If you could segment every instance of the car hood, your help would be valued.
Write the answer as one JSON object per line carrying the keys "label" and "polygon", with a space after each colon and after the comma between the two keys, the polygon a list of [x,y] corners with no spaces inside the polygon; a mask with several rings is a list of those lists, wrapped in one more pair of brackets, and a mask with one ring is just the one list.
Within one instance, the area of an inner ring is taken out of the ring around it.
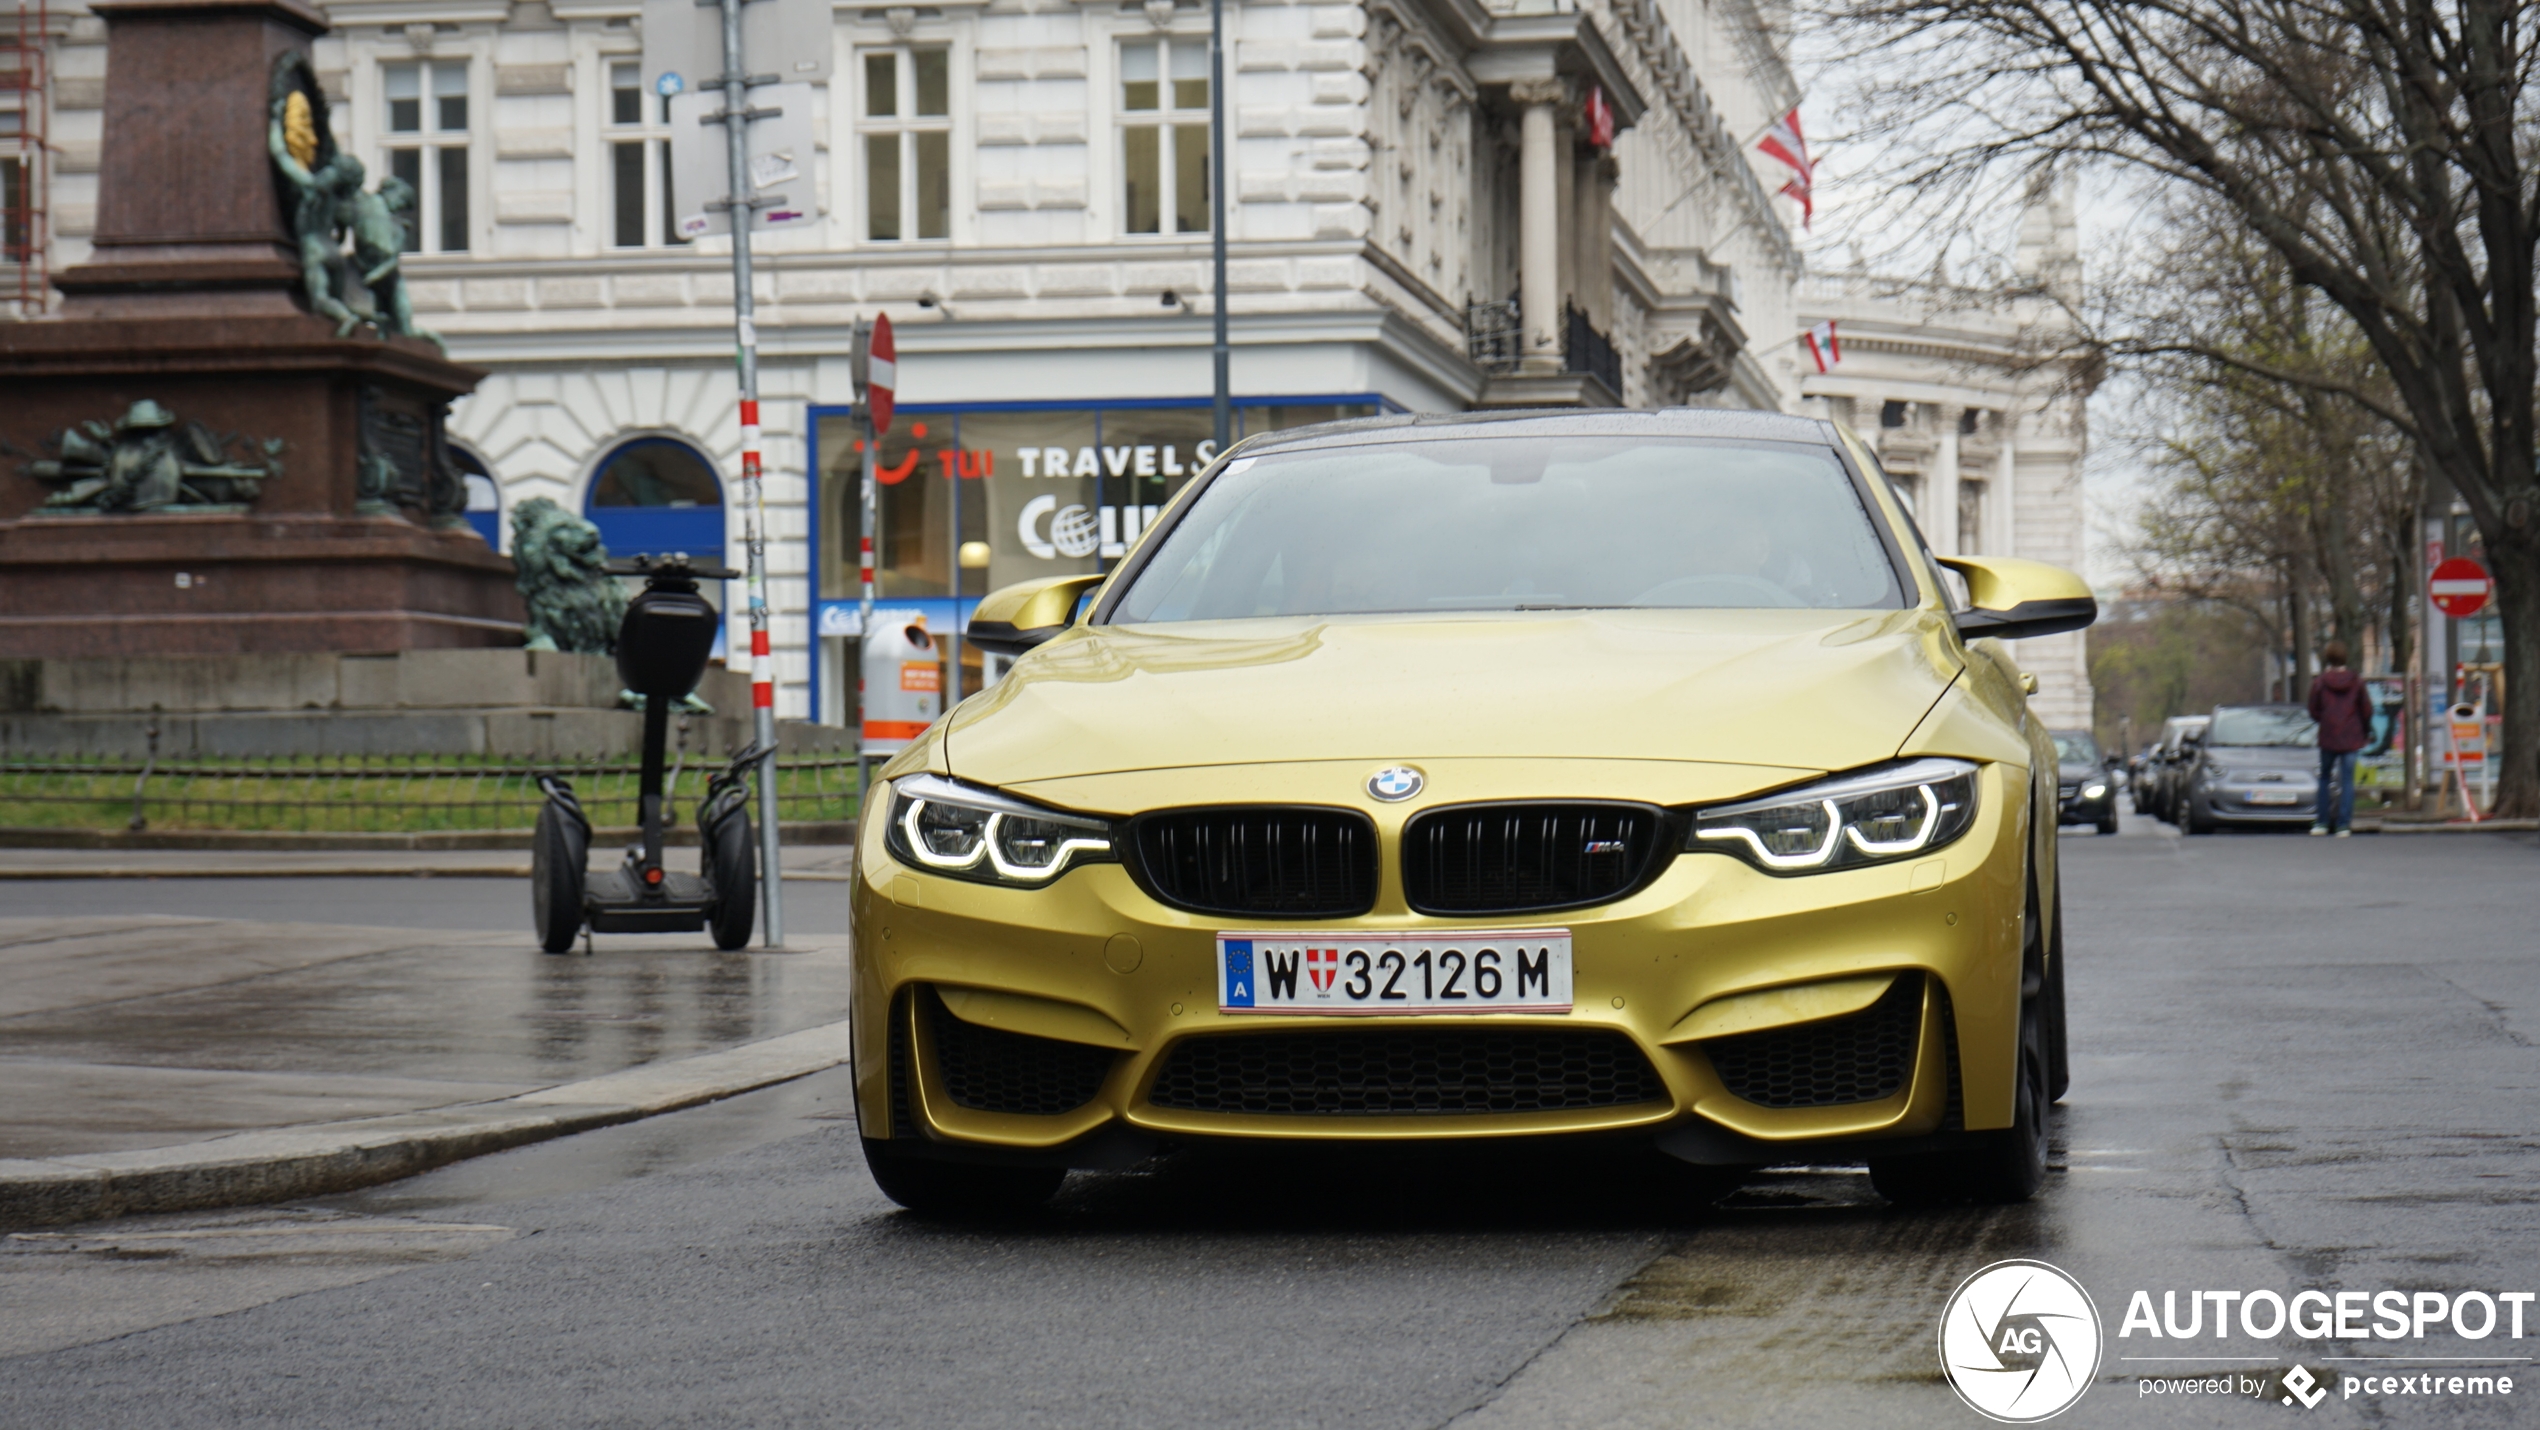
{"label": "car hood", "polygon": [[952,775],[994,785],[1136,770],[1330,760],[1398,761],[1493,757],[1639,759],[1778,766],[1779,772],[1835,770],[1891,757],[1960,672],[1940,614],[1918,609],[1883,613],[1772,611],[1643,611],[1289,619],[1077,627],[1023,657],[1000,683],[961,705],[948,720],[942,754]]}
{"label": "car hood", "polygon": [[2058,777],[2060,782],[2086,782],[2093,779],[2106,777],[2106,771],[2101,765],[2085,763],[2083,764],[2061,764],[2058,768]]}

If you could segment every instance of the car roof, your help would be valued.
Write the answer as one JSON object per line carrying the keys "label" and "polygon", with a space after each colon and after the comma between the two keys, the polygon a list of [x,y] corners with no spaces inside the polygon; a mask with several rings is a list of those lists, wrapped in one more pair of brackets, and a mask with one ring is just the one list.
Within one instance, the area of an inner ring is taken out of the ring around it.
{"label": "car roof", "polygon": [[2308,710],[2306,706],[2289,702],[2252,702],[2217,705],[2214,709],[2214,713],[2245,710],[2290,712],[2308,715]]}
{"label": "car roof", "polygon": [[1835,439],[1832,424],[1822,419],[1750,410],[1676,407],[1656,410],[1522,409],[1472,413],[1404,413],[1323,423],[1260,435],[1245,442],[1244,453],[1368,444],[1371,440],[1435,440],[1459,437],[1677,436],[1803,442],[1829,446]]}

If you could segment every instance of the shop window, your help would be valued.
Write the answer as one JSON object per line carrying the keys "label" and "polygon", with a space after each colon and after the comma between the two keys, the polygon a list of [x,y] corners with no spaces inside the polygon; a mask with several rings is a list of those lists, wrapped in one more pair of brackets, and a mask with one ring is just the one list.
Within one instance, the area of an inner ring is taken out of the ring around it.
{"label": "shop window", "polygon": [[642,438],[620,445],[607,456],[591,484],[585,508],[613,556],[680,552],[720,561],[725,553],[725,517],[721,485],[710,462],[687,444],[666,438]]}
{"label": "shop window", "polygon": [[864,52],[860,60],[863,91],[859,130],[864,169],[865,235],[873,241],[938,240],[949,237],[951,143],[949,51],[939,48],[899,48]]}
{"label": "shop window", "polygon": [[471,123],[468,63],[463,60],[440,60],[387,65],[381,70],[385,100],[385,165],[390,176],[405,183],[416,196],[415,218],[408,231],[408,251],[455,253],[469,248],[469,136]]}
{"label": "shop window", "polygon": [[612,189],[612,245],[621,248],[647,248],[684,244],[676,229],[668,127],[669,97],[649,94],[642,87],[640,66],[632,61],[611,64],[608,103],[608,148]]}
{"label": "shop window", "polygon": [[1126,44],[1120,49],[1120,114],[1126,231],[1135,234],[1205,233],[1210,226],[1208,107],[1210,102],[1207,54],[1205,41],[1160,39]]}

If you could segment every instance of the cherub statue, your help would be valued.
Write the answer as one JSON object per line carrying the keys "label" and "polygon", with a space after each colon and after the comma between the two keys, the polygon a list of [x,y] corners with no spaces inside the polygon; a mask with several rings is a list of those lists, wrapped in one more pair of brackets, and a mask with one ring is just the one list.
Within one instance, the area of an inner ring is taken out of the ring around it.
{"label": "cherub statue", "polygon": [[337,320],[337,337],[347,336],[367,316],[348,307],[337,293],[337,269],[341,262],[339,233],[342,212],[361,188],[366,172],[358,159],[320,141],[307,94],[295,84],[286,84],[293,71],[287,66],[277,70],[267,145],[275,163],[291,187],[293,232],[300,254],[303,283],[312,311]]}
{"label": "cherub statue", "polygon": [[[417,206],[413,186],[391,175],[374,192],[363,189],[364,165],[335,146],[306,56],[290,52],[277,61],[272,77],[268,148],[289,190],[293,232],[301,259],[303,285],[312,311],[337,321],[337,337],[349,336],[360,323],[369,322],[384,336],[411,335],[440,343],[438,336],[416,326],[400,265]],[[349,232],[354,250],[349,271],[342,243]]]}
{"label": "cherub statue", "polygon": [[392,175],[382,180],[375,192],[357,191],[346,202],[356,264],[372,299],[372,312],[367,315],[383,335],[410,335],[441,343],[439,336],[415,325],[410,299],[399,265],[417,206],[414,190],[404,179]]}

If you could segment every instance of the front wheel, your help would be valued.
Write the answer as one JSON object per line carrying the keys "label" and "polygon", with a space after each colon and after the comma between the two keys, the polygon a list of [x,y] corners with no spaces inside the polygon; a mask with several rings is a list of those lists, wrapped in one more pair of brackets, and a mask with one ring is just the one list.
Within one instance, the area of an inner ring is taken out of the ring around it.
{"label": "front wheel", "polygon": [[549,954],[568,953],[583,924],[583,896],[588,852],[586,831],[551,801],[541,807],[533,836],[532,884],[535,924],[542,949]]}
{"label": "front wheel", "polygon": [[952,1217],[1011,1216],[1039,1209],[1057,1191],[1066,1174],[1064,1167],[1000,1166],[938,1160],[914,1156],[892,1141],[866,1138],[861,1141],[869,1171],[885,1197],[915,1213]]}
{"label": "front wheel", "polygon": [[709,911],[709,926],[716,947],[727,952],[746,948],[754,928],[757,900],[755,854],[751,823],[746,811],[737,809],[712,827],[704,854],[705,872],[715,892],[716,903]]}
{"label": "front wheel", "polygon": [[1891,1202],[1911,1207],[1960,1203],[2013,1204],[2030,1200],[2043,1184],[2046,1168],[2047,1075],[2039,1021],[2031,1009],[2023,1015],[2020,1069],[2013,1127],[1979,1135],[1965,1152],[1914,1155],[1870,1160],[1868,1169],[1873,1188]]}
{"label": "front wheel", "polygon": [[2097,821],[2096,829],[2101,836],[2112,836],[2117,834],[2119,830],[2119,823],[2117,818],[2113,813]]}

